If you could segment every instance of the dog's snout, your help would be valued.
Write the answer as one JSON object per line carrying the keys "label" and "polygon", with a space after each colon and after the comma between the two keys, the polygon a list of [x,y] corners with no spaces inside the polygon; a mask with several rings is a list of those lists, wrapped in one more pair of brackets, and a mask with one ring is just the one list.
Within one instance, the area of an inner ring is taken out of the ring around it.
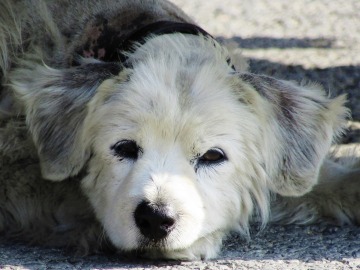
{"label": "dog's snout", "polygon": [[176,220],[174,214],[169,211],[168,207],[162,206],[152,205],[145,201],[142,201],[137,207],[134,213],[135,222],[140,231],[142,235],[152,240],[158,241],[166,237],[171,231],[174,228]]}

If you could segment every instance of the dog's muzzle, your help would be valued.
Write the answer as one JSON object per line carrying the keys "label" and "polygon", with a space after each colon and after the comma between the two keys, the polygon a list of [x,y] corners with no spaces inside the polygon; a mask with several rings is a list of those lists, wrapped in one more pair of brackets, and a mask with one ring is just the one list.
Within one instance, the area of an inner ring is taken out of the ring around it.
{"label": "dog's muzzle", "polygon": [[176,217],[170,207],[162,205],[151,204],[143,200],[137,207],[134,213],[134,217],[136,225],[140,231],[143,236],[152,241],[159,241],[167,237],[174,228],[176,223]]}

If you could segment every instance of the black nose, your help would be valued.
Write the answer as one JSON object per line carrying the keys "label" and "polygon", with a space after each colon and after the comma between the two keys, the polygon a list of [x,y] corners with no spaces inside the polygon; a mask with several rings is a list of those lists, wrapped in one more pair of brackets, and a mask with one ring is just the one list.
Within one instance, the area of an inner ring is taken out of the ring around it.
{"label": "black nose", "polygon": [[174,215],[167,206],[162,206],[152,205],[147,202],[143,201],[137,207],[134,213],[135,222],[141,233],[141,234],[150,239],[156,241],[160,240],[166,237],[174,227],[176,221]]}

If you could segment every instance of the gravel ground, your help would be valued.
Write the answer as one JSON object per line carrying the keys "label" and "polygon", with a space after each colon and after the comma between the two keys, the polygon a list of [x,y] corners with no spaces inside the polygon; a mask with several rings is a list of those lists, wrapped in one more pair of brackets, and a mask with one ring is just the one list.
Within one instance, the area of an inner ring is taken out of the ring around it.
{"label": "gravel ground", "polygon": [[[349,135],[343,139],[347,142],[358,141],[360,124],[355,121],[360,121],[360,62],[360,1],[356,0],[339,1],[315,0],[210,0],[172,0],[197,20],[201,26],[224,42],[235,42],[240,45],[239,51],[248,58],[252,71],[298,81],[307,80],[320,82],[334,95],[347,92],[349,99],[349,106],[352,110],[353,120]],[[230,236],[219,259],[205,262],[133,261],[113,255],[100,255],[84,257],[77,257],[62,250],[23,246],[18,244],[0,242],[0,269],[182,269],[354,269],[360,269],[360,228],[352,227],[336,227],[323,224],[303,227],[299,226],[270,226],[260,233],[254,233],[251,241],[247,242],[234,235]]]}
{"label": "gravel ground", "polygon": [[337,227],[326,225],[298,226],[290,225],[288,226],[271,226],[256,235],[248,242],[243,240],[237,235],[231,235],[224,245],[224,250],[217,260],[188,262],[160,261],[136,261],[114,255],[104,254],[85,257],[77,257],[62,250],[54,249],[45,249],[37,247],[29,247],[16,244],[0,243],[0,269],[10,270],[19,269],[54,269],[58,270],[83,269],[160,269],[166,270],[174,269],[179,270],[190,269],[205,270],[220,269],[224,270],[233,269],[323,269],[331,270],[340,269],[360,269],[360,228],[348,227]]}

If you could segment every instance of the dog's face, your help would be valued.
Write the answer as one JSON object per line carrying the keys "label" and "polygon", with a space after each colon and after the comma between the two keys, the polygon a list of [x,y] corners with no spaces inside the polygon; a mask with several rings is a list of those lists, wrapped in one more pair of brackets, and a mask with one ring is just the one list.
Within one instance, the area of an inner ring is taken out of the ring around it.
{"label": "dog's face", "polygon": [[[192,39],[187,43],[187,39],[179,35],[180,41],[171,43],[166,37],[155,38],[133,53],[132,68],[124,69],[117,65],[102,63],[88,64],[66,71],[49,70],[42,67],[35,69],[44,80],[35,81],[26,69],[13,76],[13,85],[25,103],[28,122],[37,147],[45,178],[60,180],[75,175],[86,168],[87,175],[82,179],[82,186],[113,245],[123,250],[143,250],[147,256],[177,258],[209,258],[215,256],[224,234],[231,230],[248,231],[248,221],[256,204],[265,221],[268,214],[268,192],[272,191],[285,195],[299,195],[309,190],[316,181],[319,168],[333,137],[333,133],[344,113],[341,100],[329,101],[319,89],[308,89],[266,77],[243,73],[236,73],[226,64],[226,58],[217,46],[208,41]],[[166,42],[167,46],[158,46],[157,42]]]}
{"label": "dog's face", "polygon": [[85,133],[93,136],[93,154],[89,163],[89,174],[83,181],[84,188],[96,210],[98,217],[103,223],[107,233],[115,245],[126,250],[144,248],[175,250],[187,248],[197,240],[203,238],[211,238],[215,232],[239,228],[242,214],[247,217],[252,209],[251,193],[253,188],[262,188],[260,184],[249,182],[249,176],[238,177],[251,170],[251,146],[260,132],[254,117],[245,106],[237,100],[237,93],[231,88],[232,77],[225,73],[209,78],[207,77],[212,68],[207,65],[194,74],[187,71],[186,67],[176,69],[160,65],[156,70],[148,68],[145,63],[133,69],[126,80],[109,79],[97,89],[100,106],[95,105],[97,112],[92,115],[87,125],[90,130]]}

